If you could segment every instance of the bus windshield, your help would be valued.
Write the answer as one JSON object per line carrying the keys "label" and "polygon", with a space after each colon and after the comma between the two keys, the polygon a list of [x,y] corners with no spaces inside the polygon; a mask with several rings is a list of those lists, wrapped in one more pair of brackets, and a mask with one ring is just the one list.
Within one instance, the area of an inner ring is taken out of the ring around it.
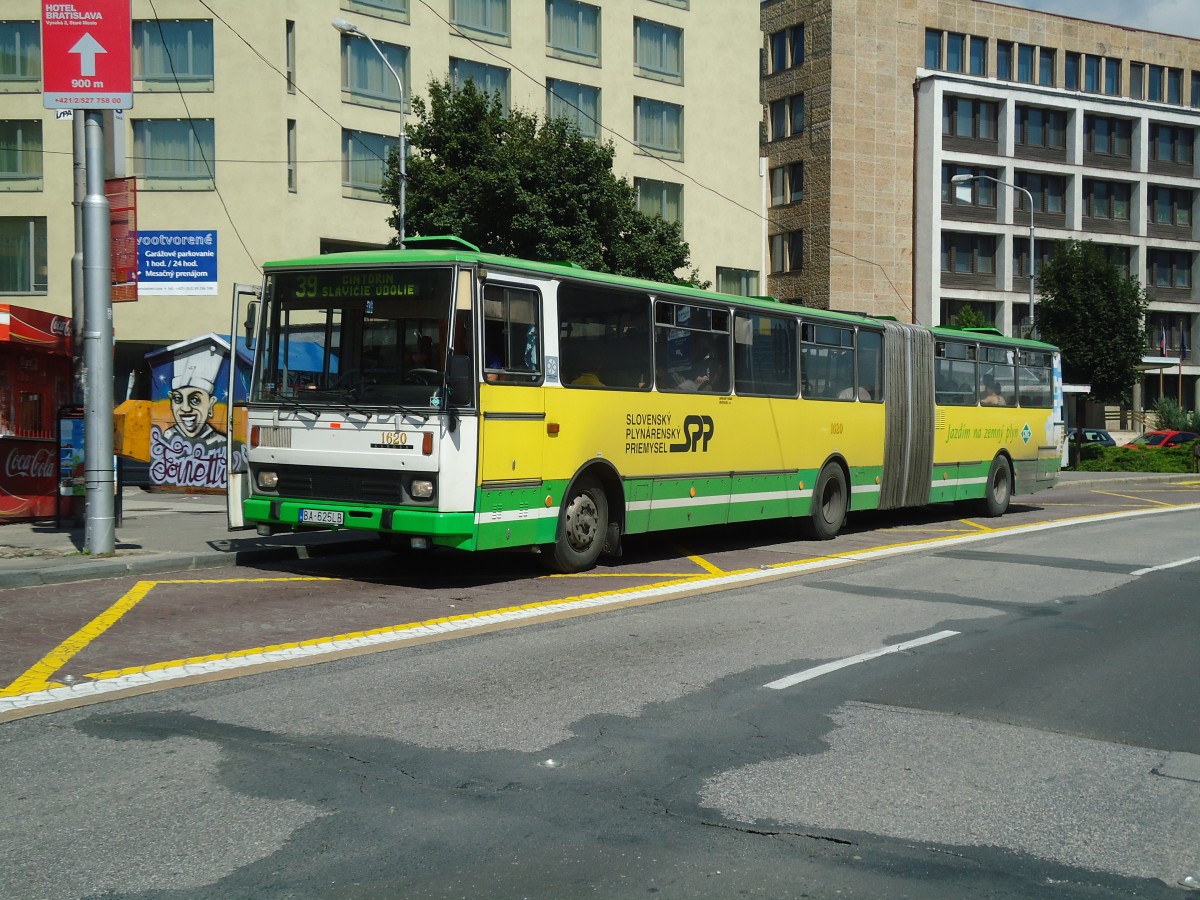
{"label": "bus windshield", "polygon": [[[291,271],[268,275],[261,350],[258,355],[251,397],[252,402],[293,402],[299,406],[436,408],[442,405],[453,310],[453,268],[427,268],[393,267]],[[451,357],[448,406],[460,407],[472,405],[473,395],[469,316],[461,315]]]}

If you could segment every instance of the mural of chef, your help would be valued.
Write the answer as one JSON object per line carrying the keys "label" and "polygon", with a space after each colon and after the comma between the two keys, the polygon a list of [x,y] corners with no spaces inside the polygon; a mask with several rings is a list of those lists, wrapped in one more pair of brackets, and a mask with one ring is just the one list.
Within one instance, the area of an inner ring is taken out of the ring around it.
{"label": "mural of chef", "polygon": [[168,395],[174,424],[168,427],[163,434],[165,439],[183,438],[192,444],[213,448],[225,448],[225,435],[215,429],[211,422],[217,400],[215,387],[224,356],[217,348],[210,345],[197,348],[193,353],[174,359],[171,388]]}

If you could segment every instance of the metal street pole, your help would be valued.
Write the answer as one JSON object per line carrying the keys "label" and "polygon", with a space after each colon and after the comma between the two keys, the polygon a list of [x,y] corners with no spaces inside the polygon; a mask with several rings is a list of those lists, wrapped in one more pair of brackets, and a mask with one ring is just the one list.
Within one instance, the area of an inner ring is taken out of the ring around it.
{"label": "metal street pole", "polygon": [[83,334],[87,379],[85,385],[85,475],[87,510],[85,548],[94,556],[113,556],[115,551],[113,444],[113,330],[111,296],[110,208],[104,189],[104,152],[103,111],[88,109],[85,122],[86,192],[83,202],[83,272],[85,311]]}
{"label": "metal street pole", "polygon": [[85,297],[83,267],[83,205],[86,194],[85,121],[84,109],[73,109],[72,114],[73,140],[74,223],[74,251],[71,262],[72,294],[73,399],[75,403],[82,405],[86,391],[85,387],[86,371],[83,360],[83,333],[85,322]]}
{"label": "metal street pole", "polygon": [[401,78],[375,41],[357,25],[339,17],[331,20],[331,25],[339,32],[364,38],[369,42],[397,83],[400,95],[399,171],[399,198],[398,221],[399,243],[402,248],[406,235],[406,146],[404,100],[404,84]]}
{"label": "metal street pole", "polygon": [[988,175],[980,175],[960,174],[952,176],[951,184],[956,186],[965,184],[977,180],[987,180],[1014,190],[1023,192],[1029,200],[1030,219],[1029,232],[1029,308],[1030,333],[1032,337],[1036,329],[1035,320],[1035,271],[1036,267],[1034,206],[1032,193],[1028,189]]}

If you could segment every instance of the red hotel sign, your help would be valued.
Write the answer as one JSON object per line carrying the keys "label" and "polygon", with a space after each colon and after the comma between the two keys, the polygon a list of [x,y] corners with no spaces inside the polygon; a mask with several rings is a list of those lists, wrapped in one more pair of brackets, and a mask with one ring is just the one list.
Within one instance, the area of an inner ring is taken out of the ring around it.
{"label": "red hotel sign", "polygon": [[68,2],[42,1],[43,104],[45,108],[126,109],[133,106],[131,55],[131,0],[74,0]]}

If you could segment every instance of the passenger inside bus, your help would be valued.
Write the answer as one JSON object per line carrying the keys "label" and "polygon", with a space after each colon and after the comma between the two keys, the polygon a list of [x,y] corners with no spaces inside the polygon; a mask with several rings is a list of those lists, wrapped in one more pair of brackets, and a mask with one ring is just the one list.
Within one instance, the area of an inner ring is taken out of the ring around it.
{"label": "passenger inside bus", "polygon": [[980,402],[984,405],[992,405],[1001,406],[1006,405],[1006,401],[1002,393],[1001,388],[998,382],[989,382],[986,386],[984,395]]}

